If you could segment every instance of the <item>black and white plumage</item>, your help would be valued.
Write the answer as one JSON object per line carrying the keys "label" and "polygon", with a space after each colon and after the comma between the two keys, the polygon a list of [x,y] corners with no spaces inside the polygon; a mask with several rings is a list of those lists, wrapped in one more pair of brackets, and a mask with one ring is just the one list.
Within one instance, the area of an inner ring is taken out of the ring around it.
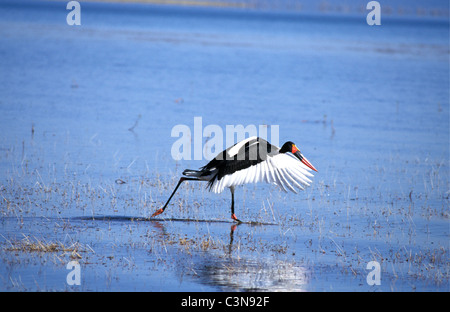
{"label": "black and white plumage", "polygon": [[221,193],[225,188],[229,188],[232,194],[231,215],[232,219],[240,222],[236,217],[234,213],[234,193],[235,187],[243,184],[263,182],[278,185],[284,192],[291,191],[297,193],[297,189],[302,190],[312,182],[309,178],[312,178],[311,170],[317,171],[312,165],[301,153],[294,143],[290,141],[286,142],[281,148],[271,144],[262,138],[254,137],[250,137],[228,148],[220,153],[205,166],[197,170],[185,170],[175,189],[163,208],[157,210],[152,216],[153,217],[162,213],[165,209],[178,188],[182,182],[187,180],[204,181],[208,182],[209,190],[215,193]]}

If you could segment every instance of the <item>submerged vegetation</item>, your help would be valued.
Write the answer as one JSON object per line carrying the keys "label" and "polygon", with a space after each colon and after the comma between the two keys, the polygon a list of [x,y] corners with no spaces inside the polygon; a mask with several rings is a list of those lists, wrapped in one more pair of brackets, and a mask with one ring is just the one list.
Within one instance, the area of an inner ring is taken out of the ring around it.
{"label": "submerged vegetation", "polygon": [[[153,221],[148,219],[149,213],[162,204],[177,181],[177,176],[147,172],[144,176],[121,175],[110,180],[94,180],[86,173],[74,173],[66,164],[64,174],[59,174],[54,166],[36,169],[23,164],[11,171],[0,187],[3,232],[0,241],[2,262],[11,263],[11,258],[24,259],[44,254],[54,254],[61,266],[70,259],[80,261],[95,271],[98,266],[108,266],[113,277],[118,267],[133,271],[151,267],[151,276],[181,265],[180,278],[184,275],[212,286],[245,289],[273,290],[326,289],[322,278],[332,275],[338,285],[340,280],[355,283],[350,289],[368,289],[364,281],[367,273],[365,266],[369,261],[378,261],[381,265],[386,290],[423,289],[424,285],[445,288],[449,284],[448,229],[448,195],[443,190],[445,164],[423,164],[430,169],[409,176],[411,189],[387,190],[382,184],[367,187],[349,185],[335,179],[332,168],[324,175],[317,177],[312,186],[301,196],[286,194],[271,186],[258,185],[239,188],[239,213],[250,221],[262,221],[268,224],[243,224],[237,226],[228,221],[228,197],[211,196],[202,183],[186,183],[168,209],[167,218]],[[381,181],[387,169],[374,168],[371,176],[380,175]],[[418,165],[404,166],[405,173]],[[15,284],[2,284],[7,289]],[[210,276],[213,267],[216,273]]]}
{"label": "submerged vegetation", "polygon": [[[107,273],[98,279],[89,280],[84,283],[84,290],[99,289],[134,289],[160,290],[166,287],[162,284],[151,285],[168,271],[175,272],[180,284],[187,279],[209,287],[239,290],[326,290],[330,287],[352,290],[370,290],[365,281],[368,261],[379,261],[383,273],[381,290],[395,290],[447,289],[449,282],[448,226],[449,218],[448,163],[438,159],[408,159],[391,155],[385,162],[361,170],[358,181],[350,174],[346,175],[334,164],[322,166],[312,185],[299,195],[283,193],[275,187],[263,184],[240,187],[236,193],[236,208],[244,220],[257,222],[237,225],[229,220],[229,195],[212,196],[203,183],[186,182],[174,198],[164,217],[152,220],[148,218],[151,212],[163,205],[179,178],[180,166],[176,165],[173,172],[162,173],[149,167],[147,163],[134,160],[127,164],[118,163],[107,176],[93,174],[96,164],[72,161],[68,156],[63,164],[46,163],[36,142],[22,145],[24,152],[11,148],[2,150],[4,176],[0,183],[0,209],[2,229],[0,240],[0,260],[3,264],[1,289],[16,290],[33,288],[24,277],[30,275],[34,278],[36,261],[46,271],[52,266],[63,268],[71,260],[79,261],[85,271],[98,272],[99,268],[106,268]],[[60,289],[51,278],[45,286],[40,283],[38,289]],[[141,288],[133,288],[138,275],[145,280]],[[39,134],[32,125],[34,139]],[[21,262],[25,269],[16,269]]]}
{"label": "submerged vegetation", "polygon": [[69,254],[69,259],[82,259],[81,253],[89,251],[88,249],[77,242],[71,243],[70,245],[66,245],[63,243],[58,241],[54,242],[48,242],[42,239],[39,239],[35,237],[24,236],[24,238],[19,241],[14,240],[14,241],[5,238],[6,242],[4,248],[5,251],[14,252],[21,252],[30,253],[34,252],[43,253],[58,253],[58,257],[61,258]]}

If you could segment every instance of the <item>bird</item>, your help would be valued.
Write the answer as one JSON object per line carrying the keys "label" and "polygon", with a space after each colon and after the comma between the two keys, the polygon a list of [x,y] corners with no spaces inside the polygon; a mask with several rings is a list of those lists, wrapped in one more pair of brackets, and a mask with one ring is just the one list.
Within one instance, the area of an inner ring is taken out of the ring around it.
{"label": "bird", "polygon": [[285,192],[291,191],[297,194],[297,189],[301,190],[310,185],[313,175],[311,171],[319,172],[307,159],[300,151],[298,147],[291,141],[284,143],[281,148],[271,144],[263,138],[253,136],[239,142],[228,148],[220,153],[207,164],[198,170],[187,169],[183,171],[182,176],[171,195],[163,207],[152,214],[152,218],[163,213],[182,182],[187,181],[203,181],[207,182],[207,188],[214,193],[221,193],[225,188],[229,188],[231,192],[231,218],[238,223],[243,222],[235,216],[234,198],[235,188],[240,185],[251,183],[265,182],[271,184],[275,184]]}

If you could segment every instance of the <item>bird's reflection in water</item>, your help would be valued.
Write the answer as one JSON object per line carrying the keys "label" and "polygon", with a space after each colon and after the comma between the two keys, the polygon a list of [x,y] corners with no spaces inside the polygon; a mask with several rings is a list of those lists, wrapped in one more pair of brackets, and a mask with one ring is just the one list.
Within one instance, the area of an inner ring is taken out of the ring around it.
{"label": "bird's reflection in water", "polygon": [[[257,251],[248,255],[243,255],[242,249],[244,248],[241,240],[236,247],[235,236],[241,226],[244,231],[246,224],[233,224],[230,229],[229,236],[229,241],[218,248],[210,248],[193,253],[187,252],[184,245],[177,245],[177,257],[189,257],[189,261],[180,261],[176,268],[177,273],[182,281],[187,276],[191,276],[193,280],[205,285],[216,287],[221,290],[228,291],[301,291],[305,290],[308,282],[309,272],[305,267],[299,265],[293,260],[287,261],[279,259],[275,256],[263,255]],[[163,233],[168,234],[164,226],[156,222],[151,222]],[[180,255],[180,253],[189,253],[185,255]]]}

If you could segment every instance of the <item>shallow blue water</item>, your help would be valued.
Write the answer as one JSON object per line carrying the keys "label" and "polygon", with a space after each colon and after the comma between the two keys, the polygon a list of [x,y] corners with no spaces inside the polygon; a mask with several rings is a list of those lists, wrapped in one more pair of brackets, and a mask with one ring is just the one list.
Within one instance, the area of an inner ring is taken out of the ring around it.
{"label": "shallow blue water", "polygon": [[[184,168],[202,167],[207,160],[174,160],[169,151],[177,138],[170,137],[172,128],[182,123],[193,129],[194,117],[202,117],[203,127],[213,123],[225,129],[226,125],[279,125],[281,143],[292,139],[319,171],[306,195],[267,195],[276,205],[275,216],[300,216],[303,226],[317,219],[321,231],[289,230],[303,243],[292,243],[298,254],[308,236],[322,238],[323,232],[347,236],[340,226],[346,223],[353,226],[347,246],[371,244],[364,232],[380,224],[388,234],[375,240],[378,249],[388,254],[385,237],[392,234],[395,247],[411,243],[411,234],[404,233],[405,223],[414,231],[412,246],[427,249],[431,241],[448,251],[449,95],[449,25],[447,19],[392,16],[384,17],[382,27],[367,26],[364,14],[345,16],[285,12],[243,11],[232,9],[196,8],[114,4],[82,3],[82,26],[67,26],[65,2],[2,2],[0,8],[0,166],[4,196],[24,193],[12,181],[19,181],[30,188],[40,185],[82,183],[106,189],[119,177],[129,181],[158,173],[166,180]],[[67,197],[47,197],[40,198],[48,209],[40,212],[27,203],[24,209],[36,216],[71,216],[121,213],[147,216],[154,207],[119,204],[111,206],[109,197],[82,210],[61,208]],[[192,200],[211,203],[211,208],[194,210],[203,218],[228,218],[228,194],[217,196],[186,191],[183,196]],[[251,188],[237,195],[243,200],[240,216],[250,219],[265,209],[270,220],[272,213],[261,204],[269,187]],[[170,187],[151,194],[156,206],[164,201],[170,191]],[[138,194],[131,186],[116,197],[125,202]],[[3,215],[15,215],[3,200]],[[328,289],[319,281],[308,289]],[[180,228],[170,225],[171,230],[180,234]],[[298,207],[285,206],[285,202],[297,203]],[[174,209],[167,216],[180,217]],[[409,206],[413,213],[405,214]]]}
{"label": "shallow blue water", "polygon": [[[36,131],[35,139],[41,139],[40,133],[51,131],[59,137],[66,133],[79,138],[70,143],[82,145],[96,133],[105,154],[117,151],[117,139],[140,150],[138,154],[125,156],[152,161],[156,152],[165,156],[175,139],[170,137],[170,129],[177,124],[192,126],[194,116],[202,116],[204,124],[280,125],[280,142],[292,139],[322,168],[333,159],[373,163],[375,158],[400,150],[412,159],[432,155],[443,160],[448,159],[448,112],[448,23],[437,21],[386,20],[382,27],[370,27],[360,19],[336,17],[327,19],[298,15],[273,15],[201,9],[187,9],[131,5],[83,4],[82,27],[66,26],[64,3],[46,3],[42,5],[2,6],[2,81],[3,133],[8,135],[4,145],[19,143],[34,123]],[[332,141],[328,139],[332,131],[324,131],[321,122],[325,114],[336,130]],[[132,135],[126,130],[133,125],[139,114],[143,116],[135,131],[142,143],[136,144]],[[333,144],[339,144],[340,150],[328,150]],[[320,151],[311,151],[318,146]]]}

